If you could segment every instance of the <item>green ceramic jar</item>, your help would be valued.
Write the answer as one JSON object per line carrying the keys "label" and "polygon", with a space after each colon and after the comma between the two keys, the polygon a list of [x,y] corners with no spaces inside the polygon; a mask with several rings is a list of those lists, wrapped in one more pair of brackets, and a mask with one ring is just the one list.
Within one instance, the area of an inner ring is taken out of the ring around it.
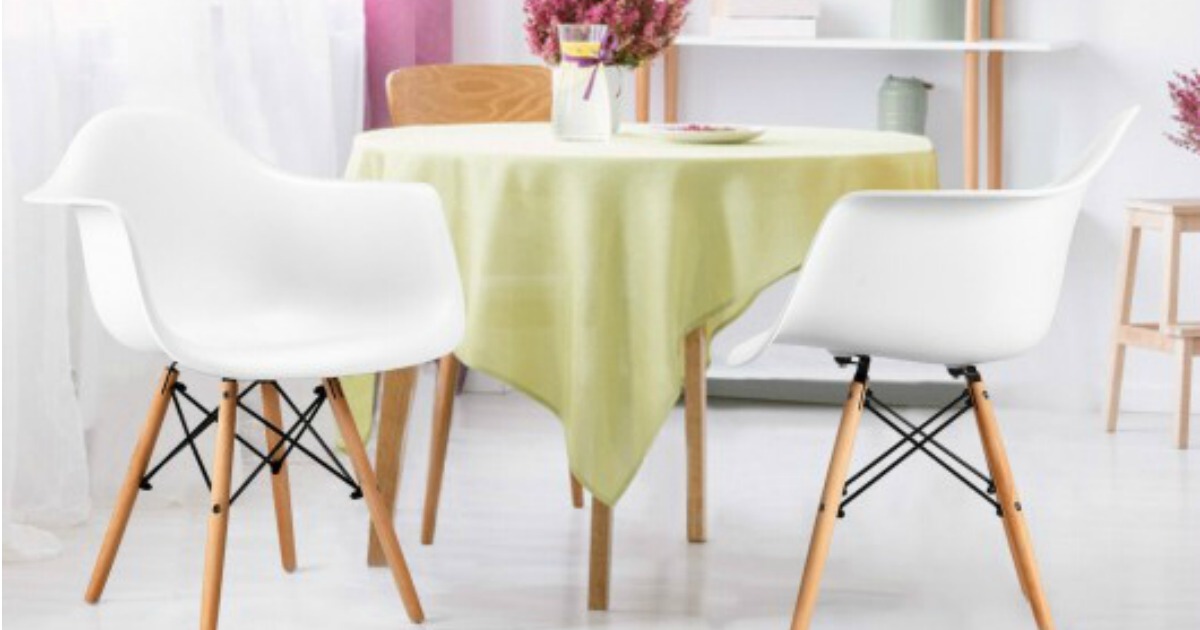
{"label": "green ceramic jar", "polygon": [[878,97],[878,129],[885,131],[893,131],[917,135],[924,135],[928,108],[928,91],[934,86],[916,77],[903,78],[889,75],[880,87]]}
{"label": "green ceramic jar", "polygon": [[[965,40],[966,0],[892,0],[892,37],[896,39],[913,40]],[[989,0],[981,0],[982,33],[988,33]]]}

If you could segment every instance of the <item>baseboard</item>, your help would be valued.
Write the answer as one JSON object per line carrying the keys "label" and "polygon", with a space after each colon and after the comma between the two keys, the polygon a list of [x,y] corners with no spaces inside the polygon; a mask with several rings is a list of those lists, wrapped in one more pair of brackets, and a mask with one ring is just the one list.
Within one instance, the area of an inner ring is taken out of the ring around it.
{"label": "baseboard", "polygon": [[[709,375],[708,392],[710,397],[734,400],[754,400],[834,405],[839,405],[844,401],[848,381],[810,378],[753,378]],[[934,407],[943,405],[962,391],[962,382],[950,381],[872,379],[871,386],[883,399],[903,406]],[[1137,413],[1174,413],[1177,396],[1174,387],[1168,384],[1140,384],[1130,383],[1125,386],[1122,397],[1121,411]],[[472,393],[495,394],[506,394],[512,391],[510,387],[481,373],[471,372],[464,390]],[[1200,392],[1193,391],[1194,411],[1200,414]],[[1095,401],[1094,410],[1100,410],[1100,401]]]}
{"label": "baseboard", "polygon": [[[848,383],[844,380],[825,380],[790,378],[767,379],[721,378],[709,377],[708,382],[708,395],[712,398],[841,405],[846,398]],[[964,391],[962,383],[951,381],[893,381],[872,379],[870,388],[890,404],[923,407],[940,407]]]}

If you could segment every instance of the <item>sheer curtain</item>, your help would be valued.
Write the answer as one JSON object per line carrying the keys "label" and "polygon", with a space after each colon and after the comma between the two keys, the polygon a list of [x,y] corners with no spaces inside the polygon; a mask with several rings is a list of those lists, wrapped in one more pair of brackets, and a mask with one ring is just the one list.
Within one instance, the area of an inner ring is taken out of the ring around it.
{"label": "sheer curtain", "polygon": [[[80,522],[89,516],[91,495],[107,502],[123,474],[160,360],[124,350],[108,337],[92,314],[74,244],[73,222],[64,211],[32,209],[19,199],[50,172],[75,131],[94,113],[122,104],[179,108],[220,121],[238,140],[281,168],[312,175],[338,176],[363,115],[364,24],[362,0],[4,0],[3,274],[4,308],[3,492],[5,561],[44,557],[59,550],[52,530]],[[162,440],[178,436],[178,428],[166,425]]]}

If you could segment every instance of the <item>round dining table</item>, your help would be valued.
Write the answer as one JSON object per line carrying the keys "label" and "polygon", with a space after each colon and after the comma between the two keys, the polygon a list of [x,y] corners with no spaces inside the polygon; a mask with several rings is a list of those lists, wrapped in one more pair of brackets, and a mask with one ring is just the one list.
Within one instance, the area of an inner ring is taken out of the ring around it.
{"label": "round dining table", "polygon": [[[828,210],[845,194],[867,189],[928,189],[937,187],[937,159],[929,139],[919,136],[863,130],[770,127],[758,139],[742,144],[695,144],[672,142],[647,125],[627,125],[609,142],[566,142],[555,139],[549,124],[520,123],[399,127],[362,133],[355,139],[346,178],[430,183],[440,194],[458,257],[467,309],[466,335],[454,354],[463,364],[497,378],[544,405],[562,421],[571,473],[592,495],[592,538],[589,607],[607,608],[613,507],[625,491],[684,387],[688,464],[688,536],[692,541],[704,541],[704,375],[711,336],[738,316],[763,289],[799,267]],[[391,468],[381,463],[381,478]]]}

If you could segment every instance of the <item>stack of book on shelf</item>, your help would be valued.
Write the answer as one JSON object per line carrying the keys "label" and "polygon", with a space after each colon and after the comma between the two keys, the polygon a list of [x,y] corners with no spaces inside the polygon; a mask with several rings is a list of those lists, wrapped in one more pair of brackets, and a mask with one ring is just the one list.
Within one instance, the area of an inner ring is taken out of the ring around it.
{"label": "stack of book on shelf", "polygon": [[816,37],[820,0],[712,0],[711,34],[715,37],[730,38],[787,38],[810,39]]}

